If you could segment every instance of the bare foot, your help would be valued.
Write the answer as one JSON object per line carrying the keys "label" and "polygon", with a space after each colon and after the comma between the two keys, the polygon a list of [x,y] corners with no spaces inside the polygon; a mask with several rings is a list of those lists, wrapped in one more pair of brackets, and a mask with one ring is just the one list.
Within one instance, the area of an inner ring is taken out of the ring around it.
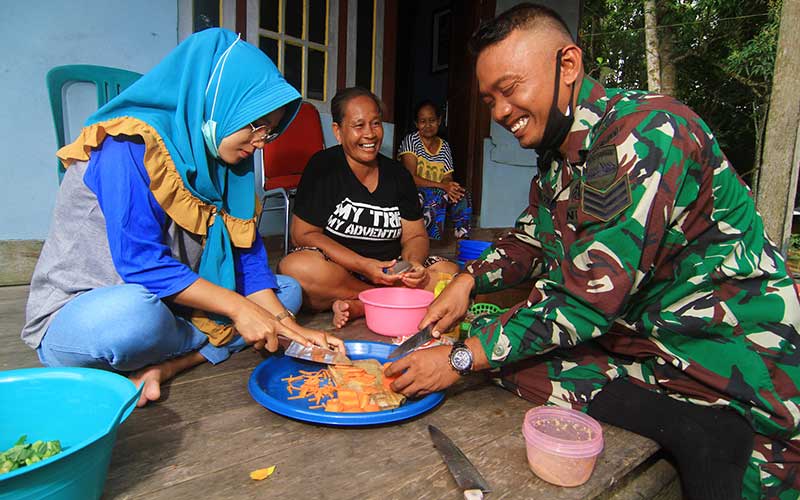
{"label": "bare foot", "polygon": [[160,364],[148,366],[132,374],[128,377],[138,388],[141,384],[145,384],[136,407],[144,407],[148,402],[159,400],[161,393],[160,386],[164,382],[172,378],[186,369],[201,363],[205,362],[205,358],[198,352],[193,352],[186,355],[166,361]]}
{"label": "bare foot", "polygon": [[363,303],[356,299],[343,299],[341,300],[337,300],[332,304],[333,318],[332,324],[336,328],[341,328],[351,319],[355,319],[364,316],[364,308]]}
{"label": "bare foot", "polygon": [[138,388],[141,384],[145,384],[136,407],[144,407],[148,402],[158,400],[161,394],[160,387],[161,384],[173,376],[168,374],[165,366],[168,362],[157,365],[153,365],[136,372],[128,377]]}

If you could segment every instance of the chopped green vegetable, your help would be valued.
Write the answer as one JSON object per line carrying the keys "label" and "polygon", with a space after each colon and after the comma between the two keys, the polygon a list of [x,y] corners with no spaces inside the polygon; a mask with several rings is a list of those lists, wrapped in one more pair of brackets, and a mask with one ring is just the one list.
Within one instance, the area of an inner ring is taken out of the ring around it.
{"label": "chopped green vegetable", "polygon": [[44,441],[38,440],[30,444],[25,444],[27,436],[23,434],[11,448],[0,454],[0,474],[12,471],[21,467],[32,464],[58,454],[62,451],[60,441],[56,440],[50,441]]}

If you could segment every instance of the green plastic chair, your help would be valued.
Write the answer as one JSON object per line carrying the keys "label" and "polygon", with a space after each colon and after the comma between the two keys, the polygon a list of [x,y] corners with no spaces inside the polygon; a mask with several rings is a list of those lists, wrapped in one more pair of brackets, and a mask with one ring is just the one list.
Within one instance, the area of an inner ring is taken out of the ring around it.
{"label": "green plastic chair", "polygon": [[[66,65],[52,68],[47,74],[46,79],[51,107],[55,127],[58,150],[66,144],[64,120],[63,90],[66,85],[79,82],[94,83],[97,90],[97,100],[99,108],[118,95],[142,76],[142,74],[117,68],[92,65]],[[60,160],[57,160],[58,166],[58,178],[60,183],[65,172]]]}

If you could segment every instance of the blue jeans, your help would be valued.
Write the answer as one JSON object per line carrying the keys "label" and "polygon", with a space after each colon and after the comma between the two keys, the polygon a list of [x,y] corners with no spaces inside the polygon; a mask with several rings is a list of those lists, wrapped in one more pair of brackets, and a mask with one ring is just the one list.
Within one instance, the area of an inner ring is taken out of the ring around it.
{"label": "blue jeans", "polygon": [[[43,365],[52,367],[71,366],[86,367],[125,372],[132,371],[192,352],[197,351],[212,364],[220,363],[246,346],[243,338],[237,335],[230,343],[219,347],[210,344],[206,335],[195,327],[189,320],[177,315],[155,295],[140,285],[126,284],[96,289],[82,294],[68,302],[57,314],[50,325],[37,351],[39,358]],[[291,277],[276,274],[278,286],[276,295],[286,308],[296,313],[303,302],[300,284]]]}

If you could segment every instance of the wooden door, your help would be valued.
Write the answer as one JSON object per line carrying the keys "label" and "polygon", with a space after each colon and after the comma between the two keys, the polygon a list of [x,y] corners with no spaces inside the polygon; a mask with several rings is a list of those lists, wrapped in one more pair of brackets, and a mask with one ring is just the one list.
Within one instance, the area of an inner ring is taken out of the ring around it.
{"label": "wooden door", "polygon": [[466,49],[469,38],[482,20],[495,17],[495,0],[482,0],[480,1],[455,1],[452,5],[452,28],[450,48],[448,99],[448,121],[449,139],[454,159],[456,180],[472,192],[474,212],[480,214],[482,186],[483,156],[483,139],[490,134],[490,111],[479,98],[477,80],[475,74],[475,57]]}

